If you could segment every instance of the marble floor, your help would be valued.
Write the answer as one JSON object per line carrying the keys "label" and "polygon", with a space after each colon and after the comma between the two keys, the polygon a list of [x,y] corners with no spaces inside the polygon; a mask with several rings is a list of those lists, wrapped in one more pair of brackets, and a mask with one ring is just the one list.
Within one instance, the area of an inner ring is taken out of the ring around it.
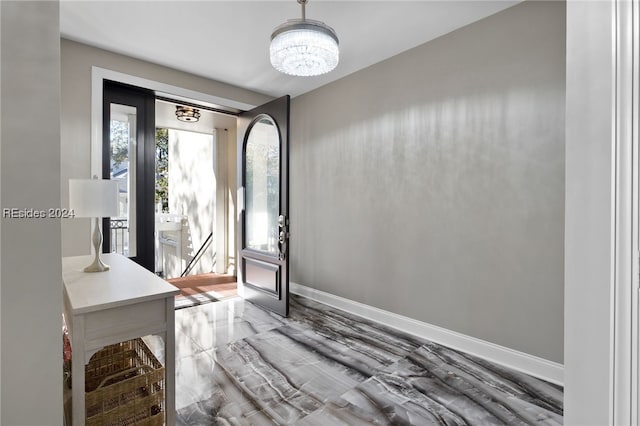
{"label": "marble floor", "polygon": [[563,391],[560,387],[457,351],[395,331],[305,298],[292,295],[290,316],[284,319],[237,298],[176,311],[176,400],[178,425],[372,425],[561,425]]}

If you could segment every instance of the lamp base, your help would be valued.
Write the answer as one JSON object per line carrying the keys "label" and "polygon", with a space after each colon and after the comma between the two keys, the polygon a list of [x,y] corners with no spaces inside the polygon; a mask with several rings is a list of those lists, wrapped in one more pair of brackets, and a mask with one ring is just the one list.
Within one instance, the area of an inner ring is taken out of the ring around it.
{"label": "lamp base", "polygon": [[101,247],[103,238],[99,226],[99,219],[95,217],[95,225],[93,234],[92,238],[92,242],[94,247],[95,256],[94,260],[91,265],[84,268],[84,272],[103,272],[109,270],[109,266],[102,262],[100,258]]}
{"label": "lamp base", "polygon": [[84,268],[84,272],[102,272],[106,271],[110,269],[109,265],[104,264],[98,255],[96,257],[92,263],[92,264]]}

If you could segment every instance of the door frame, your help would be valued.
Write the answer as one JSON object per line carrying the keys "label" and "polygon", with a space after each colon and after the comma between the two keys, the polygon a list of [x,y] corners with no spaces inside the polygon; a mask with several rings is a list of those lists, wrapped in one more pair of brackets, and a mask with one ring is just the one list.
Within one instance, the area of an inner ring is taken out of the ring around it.
{"label": "door frame", "polygon": [[565,369],[564,414],[565,424],[637,424],[640,416],[639,405],[640,360],[639,355],[639,285],[640,195],[638,126],[640,106],[638,72],[639,0],[614,0],[610,2],[567,1],[566,65],[565,292]]}
{"label": "door frame", "polygon": [[[109,92],[107,99],[103,99],[105,103],[127,105],[136,108],[136,143],[135,164],[128,172],[134,171],[135,193],[135,220],[129,217],[129,224],[135,223],[135,233],[136,251],[135,256],[128,256],[134,261],[150,271],[155,272],[154,216],[155,160],[155,95],[149,90],[110,81],[105,81],[104,92]],[[111,113],[103,106],[103,150],[102,179],[110,179],[110,125]],[[110,218],[103,218],[103,229],[104,237],[103,250],[108,253],[111,248]]]}
{"label": "door frame", "polygon": [[638,135],[640,107],[639,50],[638,41],[640,34],[640,0],[615,0],[615,10],[615,87],[614,91],[615,131],[615,222],[615,267],[613,303],[614,312],[613,325],[613,354],[611,403],[613,408],[612,424],[638,424],[639,419],[640,345],[639,313],[640,307],[640,217],[639,140]]}
{"label": "door frame", "polygon": [[91,148],[90,152],[91,162],[91,175],[96,174],[100,175],[102,170],[102,143],[103,89],[104,79],[152,90],[158,95],[166,94],[170,96],[194,100],[246,111],[254,108],[256,105],[206,94],[188,89],[163,83],[148,79],[95,66],[91,67]]}

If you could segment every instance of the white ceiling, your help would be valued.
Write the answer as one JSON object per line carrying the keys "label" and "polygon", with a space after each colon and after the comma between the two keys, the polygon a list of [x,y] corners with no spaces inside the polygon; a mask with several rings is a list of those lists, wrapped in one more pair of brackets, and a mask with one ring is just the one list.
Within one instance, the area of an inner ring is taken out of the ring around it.
{"label": "white ceiling", "polygon": [[307,18],[323,21],[335,29],[340,40],[341,57],[338,67],[330,73],[320,77],[292,77],[279,73],[270,66],[268,51],[271,33],[274,28],[288,19],[300,17],[300,6],[295,0],[229,1],[206,0],[194,1],[116,1],[62,0],[60,6],[60,20],[62,37],[234,85],[273,96],[289,94],[293,97],[309,91],[511,6],[520,1],[451,0],[441,1],[346,1],[310,0],[306,8]]}

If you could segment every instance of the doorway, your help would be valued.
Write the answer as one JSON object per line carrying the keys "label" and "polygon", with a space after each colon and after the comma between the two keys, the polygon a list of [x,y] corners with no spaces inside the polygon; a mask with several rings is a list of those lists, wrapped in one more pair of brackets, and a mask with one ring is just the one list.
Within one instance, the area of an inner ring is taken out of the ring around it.
{"label": "doorway", "polygon": [[[236,116],[232,113],[225,113],[191,102],[169,99],[152,91],[107,81],[104,85],[103,102],[103,133],[102,162],[103,178],[118,180],[120,191],[120,215],[105,220],[105,251],[116,252],[131,258],[158,275],[168,279],[199,277],[196,284],[198,289],[209,288],[203,284],[203,276],[209,274],[224,275],[225,284],[235,280],[234,234],[235,220],[235,172],[235,150]],[[181,122],[176,113],[181,107],[197,111],[198,118]]]}
{"label": "doorway", "polygon": [[[226,144],[216,141],[216,164],[218,168],[216,174],[219,182],[225,180],[224,185],[216,185],[216,233],[217,259],[224,250],[228,262],[216,261],[216,268],[226,265],[229,273],[237,277],[241,272],[241,263],[237,256],[242,238],[237,237],[241,230],[237,225],[243,209],[245,193],[238,184],[239,174],[237,173],[238,155],[237,145],[238,137],[236,118],[241,112],[253,110],[255,105],[234,100],[201,93],[175,86],[98,67],[92,67],[91,100],[92,98],[91,115],[92,128],[91,135],[91,174],[103,175],[104,139],[104,84],[108,81],[116,81],[139,87],[145,87],[159,99],[168,98],[174,102],[195,104],[211,111],[218,112],[222,116],[233,116],[234,125],[226,128]],[[155,227],[153,189],[149,192],[152,198],[148,204],[151,208],[151,217],[148,222]],[[279,249],[286,253],[289,233],[284,229],[280,232],[285,232],[284,245],[279,242]],[[288,286],[280,286],[278,293],[288,299]],[[155,259],[152,258],[149,270],[155,270]],[[283,226],[288,226],[288,218],[284,218]],[[219,173],[224,167],[228,167],[226,173]]]}
{"label": "doorway", "polygon": [[[228,210],[230,192],[227,187],[228,167],[227,149],[229,128],[235,128],[235,116],[219,117],[213,112],[158,98],[156,102],[156,252],[156,273],[181,289],[181,295],[176,301],[176,309],[236,296],[236,281],[233,255],[229,257],[228,238],[229,227],[225,225],[234,214]],[[183,108],[191,108],[191,112],[198,115],[198,120],[178,121],[176,113]]]}

